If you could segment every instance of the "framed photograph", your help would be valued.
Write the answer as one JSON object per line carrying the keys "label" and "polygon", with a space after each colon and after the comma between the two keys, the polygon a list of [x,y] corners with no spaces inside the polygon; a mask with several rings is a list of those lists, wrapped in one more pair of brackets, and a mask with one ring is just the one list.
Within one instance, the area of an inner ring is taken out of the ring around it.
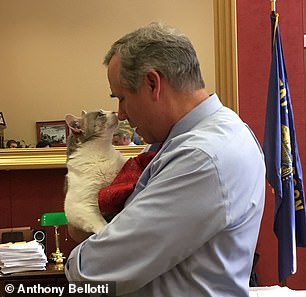
{"label": "framed photograph", "polygon": [[65,121],[63,120],[61,121],[56,121],[40,122],[36,122],[37,136],[37,143],[42,142],[40,141],[45,141],[49,142],[52,147],[62,146],[66,146],[67,145],[67,141],[69,130],[67,125]]}
{"label": "framed photograph", "polygon": [[2,126],[6,126],[3,114],[4,113],[0,112],[0,125]]}

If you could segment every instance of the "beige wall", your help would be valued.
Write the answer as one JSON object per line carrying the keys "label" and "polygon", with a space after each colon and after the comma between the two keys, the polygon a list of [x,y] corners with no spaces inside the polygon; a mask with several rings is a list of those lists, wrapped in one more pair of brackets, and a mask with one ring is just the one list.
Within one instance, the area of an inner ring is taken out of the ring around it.
{"label": "beige wall", "polygon": [[35,122],[42,121],[62,120],[66,113],[80,114],[81,110],[91,110],[99,108],[116,110],[116,100],[109,98],[109,90],[106,74],[106,70],[102,64],[103,56],[113,42],[123,34],[152,21],[161,21],[179,28],[189,36],[197,50],[207,88],[212,92],[215,88],[214,31],[213,24],[213,0],[156,0],[152,1],[136,0],[0,0],[0,110],[4,114],[7,125],[5,132],[5,139],[14,138],[35,146],[36,142],[36,133]]}

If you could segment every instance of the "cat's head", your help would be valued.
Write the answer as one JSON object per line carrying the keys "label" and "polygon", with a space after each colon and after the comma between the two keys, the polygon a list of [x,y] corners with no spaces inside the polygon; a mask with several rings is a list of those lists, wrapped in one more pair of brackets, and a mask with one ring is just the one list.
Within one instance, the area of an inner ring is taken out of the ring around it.
{"label": "cat's head", "polygon": [[81,117],[77,117],[71,114],[67,114],[65,117],[65,120],[70,130],[70,133],[80,141],[84,142],[94,137],[101,137],[107,139],[107,140],[112,139],[113,131],[117,128],[118,124],[118,120],[117,113],[115,112],[100,110],[95,111],[89,111],[91,112],[82,111]]}

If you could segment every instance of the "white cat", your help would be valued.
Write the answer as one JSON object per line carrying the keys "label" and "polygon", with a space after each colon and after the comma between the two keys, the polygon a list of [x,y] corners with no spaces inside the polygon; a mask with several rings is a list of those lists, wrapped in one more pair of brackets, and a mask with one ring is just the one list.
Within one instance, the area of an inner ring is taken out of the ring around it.
{"label": "white cat", "polygon": [[70,134],[68,138],[67,151],[67,166],[68,172],[66,176],[66,183],[65,212],[68,222],[74,226],[87,232],[92,232],[97,233],[102,230],[107,223],[100,211],[98,204],[98,193],[101,188],[109,185],[117,175],[124,164],[126,160],[119,151],[115,150],[112,144],[112,139],[113,133],[118,125],[117,113],[113,112],[100,110],[89,112],[82,111],[82,117],[78,118],[70,114],[66,115],[65,119],[70,129]]}

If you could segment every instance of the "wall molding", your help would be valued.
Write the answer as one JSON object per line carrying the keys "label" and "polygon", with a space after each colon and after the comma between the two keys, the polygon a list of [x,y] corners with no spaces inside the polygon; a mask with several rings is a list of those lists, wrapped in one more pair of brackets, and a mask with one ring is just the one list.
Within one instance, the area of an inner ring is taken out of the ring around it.
{"label": "wall molding", "polygon": [[[56,147],[52,148],[32,148],[10,149],[1,149],[0,158],[0,170],[6,170],[29,169],[43,169],[62,168],[66,168],[66,147]],[[145,146],[141,145],[135,146],[126,146],[114,147],[118,150],[127,158],[135,157],[143,150]]]}
{"label": "wall molding", "polygon": [[214,0],[214,26],[215,30],[214,34],[215,38],[215,53],[216,75],[215,79],[216,81],[216,91],[222,103],[236,112],[239,113],[238,96],[238,77],[237,54],[237,35],[236,12],[236,0]]}

